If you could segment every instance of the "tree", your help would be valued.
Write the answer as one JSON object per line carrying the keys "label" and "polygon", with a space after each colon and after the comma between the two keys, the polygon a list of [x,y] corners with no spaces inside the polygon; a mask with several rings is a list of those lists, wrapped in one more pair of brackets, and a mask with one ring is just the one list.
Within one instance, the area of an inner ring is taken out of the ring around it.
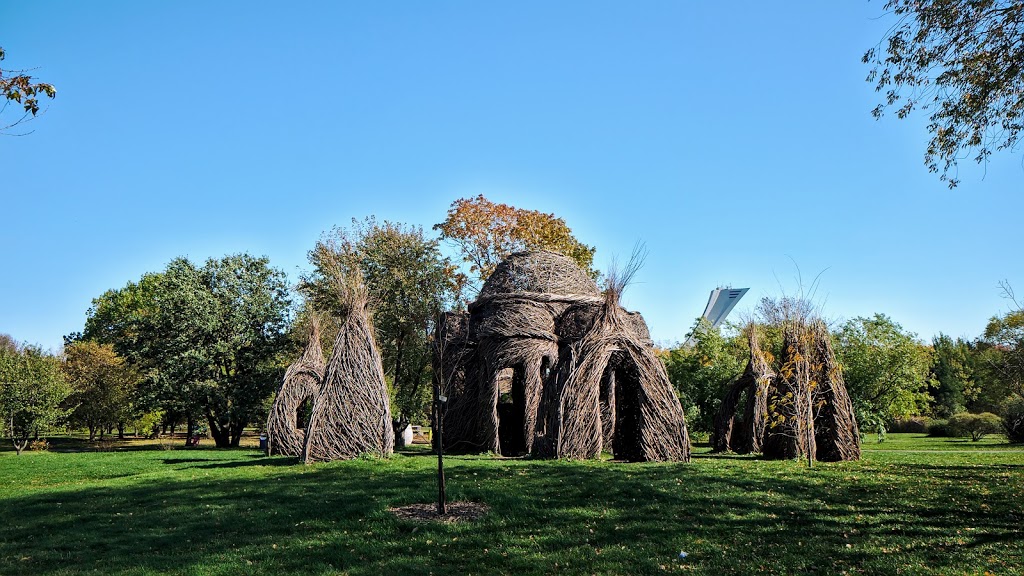
{"label": "tree", "polygon": [[95,439],[97,432],[102,436],[105,430],[117,427],[123,434],[124,424],[134,419],[133,399],[140,379],[138,373],[119,356],[110,344],[102,344],[92,341],[77,341],[65,347],[62,368],[65,376],[73,391],[68,401],[75,407],[71,415],[71,422],[88,428],[90,441]]}
{"label": "tree", "polygon": [[6,346],[0,348],[0,419],[0,428],[11,440],[18,454],[23,451],[31,439],[63,421],[69,411],[61,406],[71,391],[61,374],[59,359],[33,346],[18,347],[15,351]]}
{"label": "tree", "polygon": [[687,410],[687,423],[694,431],[711,432],[715,415],[721,403],[725,387],[743,371],[745,348],[741,338],[726,338],[704,318],[699,318],[689,337],[693,345],[683,345],[671,350],[663,357],[669,377],[679,394],[683,405]]}
{"label": "tree", "polygon": [[863,61],[873,66],[868,78],[886,98],[872,112],[877,119],[889,108],[895,108],[897,117],[904,118],[916,109],[930,111],[928,130],[932,136],[925,153],[925,162],[931,172],[941,172],[940,178],[954,188],[959,180],[949,175],[963,155],[973,153],[976,163],[986,162],[993,150],[1013,149],[1018,142],[1024,111],[1024,2],[1017,0],[888,0],[884,6],[899,19],[881,43],[864,54]]}
{"label": "tree", "polygon": [[83,337],[109,344],[143,375],[139,405],[140,411],[165,410],[171,420],[183,416],[187,419],[189,435],[198,419],[206,420],[217,446],[237,446],[245,425],[263,420],[265,400],[273,391],[283,370],[281,354],[286,344],[286,326],[291,302],[284,273],[269,266],[268,260],[243,254],[208,260],[201,268],[185,258],[174,259],[162,273],[145,275],[138,283],[129,283],[124,289],[109,291],[92,302]]}
{"label": "tree", "polygon": [[[56,90],[52,84],[35,81],[25,70],[6,70],[0,69],[0,93],[3,97],[3,101],[0,105],[0,117],[5,112],[12,102],[21,107],[23,111],[12,121],[8,120],[0,121],[0,134],[36,116],[40,109],[39,104],[39,97],[55,98]],[[6,55],[4,50],[0,46],[0,61],[4,60]]]}
{"label": "tree", "polygon": [[993,317],[986,326],[983,341],[993,351],[987,363],[993,371],[1004,383],[1009,392],[1024,394],[1024,310],[1016,309],[1001,316]]}
{"label": "tree", "polygon": [[141,335],[146,344],[142,352],[156,369],[158,379],[190,416],[197,412],[203,416],[218,447],[237,446],[245,426],[254,421],[263,421],[265,400],[273,391],[282,373],[282,359],[277,356],[285,346],[285,330],[290,303],[286,278],[283,272],[270,267],[267,259],[242,254],[207,260],[200,268],[183,257],[173,260],[160,277],[155,299],[155,315],[143,323]]}
{"label": "tree", "polygon": [[929,393],[932,399],[932,411],[939,417],[947,418],[956,413],[963,411],[968,403],[977,399],[979,391],[975,376],[974,363],[975,350],[971,343],[959,338],[955,340],[941,333],[932,341],[933,359],[929,384]]}
{"label": "tree", "polygon": [[425,419],[430,399],[430,340],[434,324],[441,311],[452,307],[460,300],[465,280],[451,261],[439,252],[438,241],[425,238],[422,228],[389,222],[378,223],[373,217],[360,221],[353,219],[351,229],[335,228],[321,239],[308,255],[314,271],[303,277],[302,287],[316,309],[337,312],[344,300],[338,290],[351,275],[360,278],[368,291],[375,335],[391,390],[396,438],[413,419]]}
{"label": "tree", "polygon": [[931,365],[930,350],[916,341],[914,334],[904,332],[901,326],[882,313],[870,318],[858,317],[850,320],[841,327],[836,335],[837,355],[843,367],[847,388],[856,410],[858,421],[869,426],[884,427],[894,419],[919,414],[928,406],[927,388],[929,371]]}
{"label": "tree", "polygon": [[595,280],[599,274],[592,267],[595,248],[582,244],[575,238],[563,219],[537,211],[523,209],[504,204],[496,204],[479,195],[475,198],[458,199],[451,204],[445,221],[434,226],[434,230],[440,231],[442,239],[452,242],[460,251],[465,262],[470,263],[470,272],[483,282],[506,256],[517,251],[544,249],[560,253],[572,258],[581,268],[588,271]]}

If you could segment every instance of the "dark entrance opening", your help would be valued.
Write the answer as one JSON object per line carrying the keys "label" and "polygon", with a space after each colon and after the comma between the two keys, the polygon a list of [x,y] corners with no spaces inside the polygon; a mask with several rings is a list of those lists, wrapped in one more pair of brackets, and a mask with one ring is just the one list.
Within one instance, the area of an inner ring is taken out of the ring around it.
{"label": "dark entrance opening", "polygon": [[614,384],[615,426],[613,441],[613,454],[615,458],[630,461],[643,461],[643,456],[640,431],[642,420],[640,405],[640,391],[639,376],[633,363],[626,361],[618,361],[613,369]]}
{"label": "dark entrance opening", "polygon": [[307,428],[312,412],[312,397],[306,397],[300,404],[296,410],[296,429],[300,430],[304,430]]}
{"label": "dark entrance opening", "polygon": [[603,373],[599,390],[599,405],[601,413],[602,439],[602,450],[614,454],[614,440],[616,408],[615,403],[615,367],[618,359],[613,355]]}
{"label": "dark entrance opening", "polygon": [[526,452],[525,421],[526,400],[525,395],[525,376],[524,369],[521,365],[511,369],[506,369],[499,373],[498,380],[498,391],[497,408],[499,449],[502,456],[520,456]]}

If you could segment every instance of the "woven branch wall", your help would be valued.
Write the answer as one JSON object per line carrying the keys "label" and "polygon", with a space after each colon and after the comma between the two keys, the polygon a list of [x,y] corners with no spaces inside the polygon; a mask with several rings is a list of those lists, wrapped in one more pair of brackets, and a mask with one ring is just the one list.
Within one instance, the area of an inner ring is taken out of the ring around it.
{"label": "woven branch wall", "polygon": [[[606,297],[575,263],[562,255],[544,251],[513,254],[498,266],[466,314],[445,314],[439,323],[434,343],[434,374],[448,403],[444,418],[445,450],[460,452],[492,451],[504,455],[530,454],[542,457],[583,459],[595,457],[609,449],[616,458],[638,461],[688,461],[691,450],[683,411],[660,360],[654,355],[653,346],[641,315],[625,311],[614,297]],[[511,379],[502,376],[512,370]]]}
{"label": "woven branch wall", "polygon": [[362,454],[391,455],[394,449],[394,432],[392,428],[389,399],[381,360],[367,312],[365,296],[357,295],[349,303],[318,393],[315,398],[301,458],[306,463],[354,458]]}
{"label": "woven branch wall", "polygon": [[301,357],[288,367],[281,386],[270,411],[266,428],[268,440],[267,450],[269,455],[277,454],[297,457],[301,455],[305,442],[305,431],[298,428],[297,413],[303,402],[314,397],[318,393],[325,368],[324,358],[320,342],[320,330],[319,323],[314,316],[310,325],[309,340]]}

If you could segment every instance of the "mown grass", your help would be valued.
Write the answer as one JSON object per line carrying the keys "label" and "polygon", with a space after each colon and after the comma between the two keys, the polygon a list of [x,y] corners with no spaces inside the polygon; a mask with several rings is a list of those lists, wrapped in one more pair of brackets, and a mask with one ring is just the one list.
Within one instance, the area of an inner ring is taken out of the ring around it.
{"label": "mown grass", "polygon": [[993,442],[951,446],[945,439],[929,439],[916,435],[892,435],[884,444],[865,443],[865,459],[856,463],[820,464],[809,470],[801,462],[769,462],[747,457],[709,455],[702,449],[690,464],[646,464],[515,460],[481,457],[447,457],[450,498],[487,503],[491,511],[480,521],[461,524],[419,524],[392,517],[387,507],[433,500],[436,461],[430,454],[412,452],[385,460],[364,459],[305,467],[283,457],[265,458],[253,450],[150,450],[92,453],[0,453],[0,574],[519,574],[655,574],[659,573],[736,574],[1015,574],[1024,572],[1021,523],[1024,518],[1024,451]]}

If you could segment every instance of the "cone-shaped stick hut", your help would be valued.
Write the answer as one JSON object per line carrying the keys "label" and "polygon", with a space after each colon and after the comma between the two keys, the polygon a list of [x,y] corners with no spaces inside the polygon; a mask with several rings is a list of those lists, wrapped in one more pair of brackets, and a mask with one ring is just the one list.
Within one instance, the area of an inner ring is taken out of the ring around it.
{"label": "cone-shaped stick hut", "polygon": [[[759,334],[755,325],[751,324],[747,329],[750,354],[750,359],[742,375],[731,384],[715,417],[711,443],[714,451],[731,451],[743,454],[761,451],[761,445],[764,435],[768,389],[775,375],[770,366],[770,358],[761,350]],[[736,422],[737,408],[745,393],[746,399],[742,421]]]}
{"label": "cone-shaped stick hut", "polygon": [[281,386],[270,411],[267,424],[267,455],[277,454],[297,457],[301,455],[305,442],[305,431],[298,427],[298,411],[305,401],[310,400],[318,393],[324,373],[325,363],[320,341],[320,326],[316,316],[311,316],[309,339],[302,356],[288,367]]}
{"label": "cone-shaped stick hut", "polygon": [[590,277],[569,258],[550,251],[513,253],[497,267],[465,314],[445,314],[438,324],[434,345],[434,373],[448,402],[444,417],[445,450],[459,452],[492,451],[499,454],[581,459],[594,457],[609,449],[616,458],[637,461],[688,461],[690,448],[683,410],[660,361],[655,355],[646,325],[640,314],[627,312],[618,303],[618,289],[602,294]]}
{"label": "cone-shaped stick hut", "polygon": [[318,393],[315,398],[301,458],[305,463],[353,458],[363,454],[391,455],[394,448],[394,433],[391,422],[389,399],[381,360],[368,314],[365,291],[361,286],[349,289],[340,329]]}
{"label": "cone-shaped stick hut", "polygon": [[[739,453],[760,452],[768,459],[806,458],[822,461],[844,461],[860,459],[859,433],[851,401],[846,390],[840,366],[835,358],[827,326],[820,320],[794,320],[784,325],[782,349],[777,362],[770,353],[762,350],[756,326],[749,326],[751,358],[744,373],[728,390],[716,418],[712,445],[715,450],[731,450]],[[736,426],[735,419],[738,403],[745,392],[747,397],[743,420]]]}

